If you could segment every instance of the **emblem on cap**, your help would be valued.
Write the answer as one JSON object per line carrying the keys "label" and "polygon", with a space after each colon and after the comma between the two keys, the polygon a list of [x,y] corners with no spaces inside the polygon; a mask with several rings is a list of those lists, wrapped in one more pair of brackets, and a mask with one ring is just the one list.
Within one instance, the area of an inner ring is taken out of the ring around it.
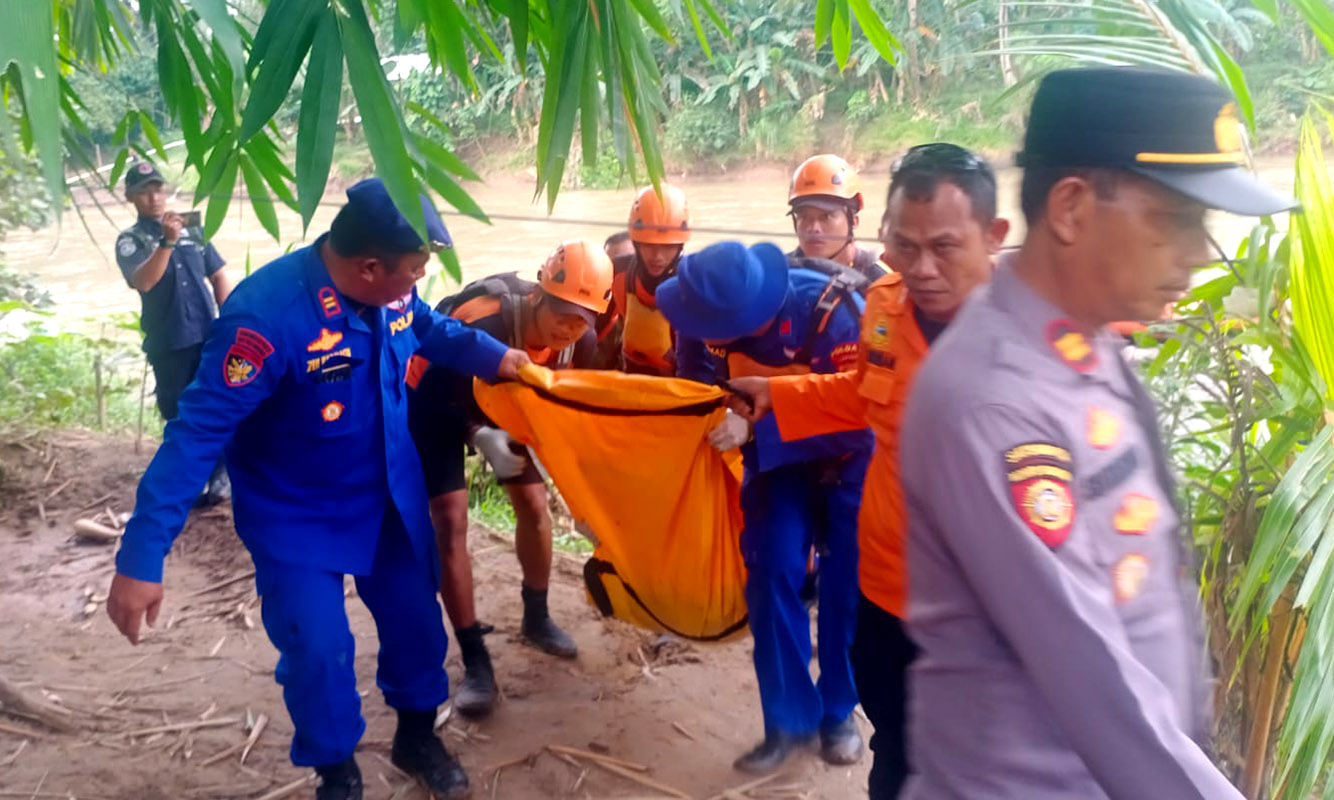
{"label": "emblem on cap", "polygon": [[152,165],[146,162],[142,162],[137,165],[137,171],[142,174],[147,174],[153,171]]}
{"label": "emblem on cap", "polygon": [[1241,123],[1237,116],[1236,103],[1228,102],[1220,110],[1214,124],[1214,132],[1215,142],[1220,153],[1239,153],[1242,148],[1242,130]]}

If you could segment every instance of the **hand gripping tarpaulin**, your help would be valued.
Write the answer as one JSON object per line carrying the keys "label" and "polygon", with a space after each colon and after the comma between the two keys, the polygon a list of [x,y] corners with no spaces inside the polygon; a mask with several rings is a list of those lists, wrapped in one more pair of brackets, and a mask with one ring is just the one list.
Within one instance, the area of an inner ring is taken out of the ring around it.
{"label": "hand gripping tarpaulin", "polygon": [[742,467],[738,451],[720,454],[707,444],[706,435],[725,414],[721,390],[690,381],[603,371],[561,370],[525,366],[517,383],[474,384],[477,401],[488,417],[537,454],[577,520],[588,525],[599,542],[583,571],[590,598],[600,611],[646,628],[697,640],[720,640],[746,629],[745,570],[738,544],[743,521],[739,501]]}

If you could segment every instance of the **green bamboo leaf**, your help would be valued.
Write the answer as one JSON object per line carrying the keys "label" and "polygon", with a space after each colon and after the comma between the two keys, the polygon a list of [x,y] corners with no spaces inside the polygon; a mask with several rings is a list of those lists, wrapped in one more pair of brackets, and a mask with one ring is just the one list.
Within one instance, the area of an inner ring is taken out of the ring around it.
{"label": "green bamboo leaf", "polygon": [[[257,46],[262,36],[275,56],[258,61],[258,72],[252,84],[249,96],[243,110],[239,138],[243,143],[256,133],[269,121],[285,100],[310,47],[321,18],[330,12],[327,1],[307,0],[300,2],[275,0],[265,14],[256,36]],[[252,49],[251,67],[257,63]],[[349,0],[359,6],[361,0]],[[376,70],[381,70],[377,61]]]}
{"label": "green bamboo leaf", "polygon": [[832,46],[836,63],[841,71],[846,67],[851,49],[852,27],[852,19],[848,0],[834,0],[834,16],[831,30]]}
{"label": "green bamboo leaf", "polygon": [[530,14],[527,0],[508,0],[506,4],[506,15],[510,22],[512,39],[519,74],[525,74],[527,65],[527,53],[529,34],[529,22]]}
{"label": "green bamboo leaf", "polygon": [[464,30],[473,26],[455,4],[455,0],[429,0],[425,7],[428,20],[428,35],[435,39],[438,56],[442,56],[447,67],[464,85],[472,93],[477,93],[479,89],[468,55],[464,39]]}
{"label": "green bamboo leaf", "polygon": [[817,49],[823,46],[831,34],[834,17],[835,5],[836,0],[818,0],[816,10],[814,27],[815,45]]}
{"label": "green bamboo leaf", "polygon": [[424,214],[419,199],[419,188],[413,172],[413,165],[405,144],[405,127],[382,68],[373,33],[360,0],[349,0],[339,4],[338,20],[349,78],[361,117],[364,133],[379,175],[399,212],[410,222],[424,242],[427,238]]}
{"label": "green bamboo leaf", "polygon": [[582,3],[559,5],[564,15],[559,47],[553,48],[548,62],[538,141],[538,191],[547,191],[548,211],[552,211],[564,172],[579,108],[582,77],[588,54],[587,5]]}
{"label": "green bamboo leaf", "polygon": [[164,98],[180,125],[187,149],[186,163],[198,167],[203,155],[199,101],[193,73],[182,49],[174,34],[173,22],[164,18],[158,22],[159,54],[159,70],[163,80],[161,85]]}
{"label": "green bamboo leaf", "polygon": [[246,154],[240,154],[239,159],[246,189],[257,218],[266,231],[277,241],[281,241],[280,232],[273,200],[258,169]]}
{"label": "green bamboo leaf", "polygon": [[287,182],[293,180],[293,175],[283,162],[275,146],[261,133],[249,141],[244,148],[251,164],[269,187],[276,199],[292,210],[297,210],[297,202]]}
{"label": "green bamboo leaf", "polygon": [[[234,76],[239,77],[242,73],[245,64],[240,31],[228,10],[226,0],[188,0],[202,19],[208,25],[224,56],[231,65]],[[239,89],[239,83],[235,88]]]}
{"label": "green bamboo leaf", "polygon": [[205,216],[205,237],[210,240],[214,238],[225,219],[234,192],[239,162],[239,154],[234,152],[224,153],[225,158],[216,187],[209,195],[208,207]]}
{"label": "green bamboo leaf", "polygon": [[192,205],[198,206],[204,199],[211,199],[214,191],[223,179],[227,170],[235,158],[233,149],[226,146],[219,145],[214,147],[200,172]]}
{"label": "green bamboo leaf", "polygon": [[[47,192],[57,213],[63,208],[64,186],[64,155],[61,132],[61,101],[54,21],[51,4],[42,2],[11,4],[7,20],[0,27],[0,72],[4,72],[12,64],[20,76],[24,115],[31,142],[36,147]],[[0,100],[0,113],[7,113]]]}
{"label": "green bamboo leaf", "polygon": [[457,250],[452,246],[441,251],[438,255],[447,273],[453,280],[456,284],[462,282],[462,268]]}
{"label": "green bamboo leaf", "polygon": [[331,166],[338,123],[339,102],[343,81],[343,63],[337,19],[331,10],[322,15],[314,38],[302,94],[296,144],[296,167],[295,174],[299,207],[305,233],[325,191]]}
{"label": "green bamboo leaf", "polygon": [[133,111],[125,113],[120,119],[113,132],[111,143],[113,145],[121,145],[126,142],[130,126],[131,120],[136,118],[137,113]]}
{"label": "green bamboo leaf", "polygon": [[160,132],[150,116],[146,113],[141,111],[138,114],[141,127],[146,137],[152,145],[158,156],[164,162],[168,161],[168,157]]}
{"label": "green bamboo leaf", "polygon": [[658,10],[653,0],[628,0],[646,24],[666,42],[675,44],[675,40],[671,30],[666,21]]}
{"label": "green bamboo leaf", "polygon": [[710,46],[697,9],[695,0],[684,0],[684,5],[697,39],[706,58],[711,61],[713,60],[713,54]]}
{"label": "green bamboo leaf", "polygon": [[1290,0],[1291,5],[1298,10],[1312,31],[1321,42],[1329,54],[1334,55],[1334,10],[1323,0]]}
{"label": "green bamboo leaf", "polygon": [[476,174],[466,163],[439,143],[425,136],[417,135],[413,137],[416,146],[423,155],[431,162],[449,172],[471,181],[481,181],[481,177]]}
{"label": "green bamboo leaf", "polygon": [[896,64],[896,59],[893,51],[902,49],[900,44],[886,27],[882,19],[872,6],[869,0],[850,0],[851,9],[861,30],[884,61],[892,66]]}
{"label": "green bamboo leaf", "polygon": [[443,199],[460,212],[485,223],[490,224],[490,219],[470,195],[441,169],[429,163],[418,165],[428,184]]}
{"label": "green bamboo leaf", "polygon": [[401,52],[411,41],[418,28],[425,22],[425,15],[421,7],[421,0],[399,0],[396,5],[394,46]]}
{"label": "green bamboo leaf", "polygon": [[122,147],[117,154],[107,178],[107,184],[114,187],[123,177],[130,151],[128,147]]}
{"label": "green bamboo leaf", "polygon": [[1217,70],[1221,80],[1232,92],[1249,130],[1254,136],[1255,130],[1254,103],[1244,74],[1240,66],[1226,50],[1216,42],[1210,42]]}

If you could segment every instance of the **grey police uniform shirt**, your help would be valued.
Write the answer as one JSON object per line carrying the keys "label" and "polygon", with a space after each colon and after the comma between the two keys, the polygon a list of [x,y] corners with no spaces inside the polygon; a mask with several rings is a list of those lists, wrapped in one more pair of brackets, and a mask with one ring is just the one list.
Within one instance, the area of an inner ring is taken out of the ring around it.
{"label": "grey police uniform shirt", "polygon": [[1234,800],[1242,798],[1201,750],[1209,725],[1209,700],[1199,613],[1153,407],[1110,336],[1087,337],[1002,264],[992,284],[976,293],[934,347],[916,378],[902,425],[900,458],[908,511],[909,633],[921,649],[909,679],[911,761],[915,772],[904,795],[913,800],[1079,800],[1152,798]]}
{"label": "grey police uniform shirt", "polygon": [[[145,334],[143,349],[150,356],[201,344],[206,337],[212,321],[217,314],[214,298],[206,280],[225,264],[217,250],[204,240],[203,230],[197,228],[184,228],[162,277],[148,292],[140,293],[142,305],[141,326]],[[137,269],[146,262],[157,247],[162,234],[161,223],[155,219],[142,218],[119,235],[115,248],[117,262],[128,285],[133,288],[132,276]]]}

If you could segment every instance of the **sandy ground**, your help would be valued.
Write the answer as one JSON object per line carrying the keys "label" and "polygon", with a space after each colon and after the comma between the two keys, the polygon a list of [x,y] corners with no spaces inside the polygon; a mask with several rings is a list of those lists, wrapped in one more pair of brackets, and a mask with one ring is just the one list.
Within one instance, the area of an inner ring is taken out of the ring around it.
{"label": "sandy ground", "polygon": [[[136,455],[132,440],[69,432],[0,442],[0,673],[31,698],[65,709],[76,731],[61,734],[0,709],[0,798],[114,798],[118,800],[314,797],[313,782],[282,794],[280,790],[311,775],[287,762],[291,726],[271,674],[277,656],[261,628],[248,557],[233,532],[226,507],[193,515],[167,564],[165,605],[157,629],[137,648],[117,635],[102,606],[113,569],[111,545],[87,544],[70,535],[74,519],[130,511],[136,480],[148,462],[151,446]],[[476,798],[714,798],[749,781],[730,768],[731,759],[754,742],[761,729],[748,640],[704,646],[669,640],[599,616],[584,600],[576,559],[559,555],[552,593],[553,613],[580,643],[580,659],[562,663],[519,643],[519,574],[506,538],[478,529],[472,540],[480,616],[498,627],[489,639],[504,697],[493,717],[473,724],[451,716],[440,730],[468,770]],[[428,795],[387,763],[394,718],[374,688],[375,634],[370,616],[352,594],[348,609],[359,644],[356,665],[369,725],[358,754],[369,799],[420,800]],[[812,754],[793,759],[783,773],[764,785],[728,798],[863,798],[867,760],[853,769],[828,767]],[[560,757],[548,745],[576,748],[642,765],[642,784],[602,768],[587,757]],[[247,725],[265,716],[268,721],[243,764],[236,753],[214,758],[247,740]],[[456,680],[462,669],[452,646],[446,667]]]}

